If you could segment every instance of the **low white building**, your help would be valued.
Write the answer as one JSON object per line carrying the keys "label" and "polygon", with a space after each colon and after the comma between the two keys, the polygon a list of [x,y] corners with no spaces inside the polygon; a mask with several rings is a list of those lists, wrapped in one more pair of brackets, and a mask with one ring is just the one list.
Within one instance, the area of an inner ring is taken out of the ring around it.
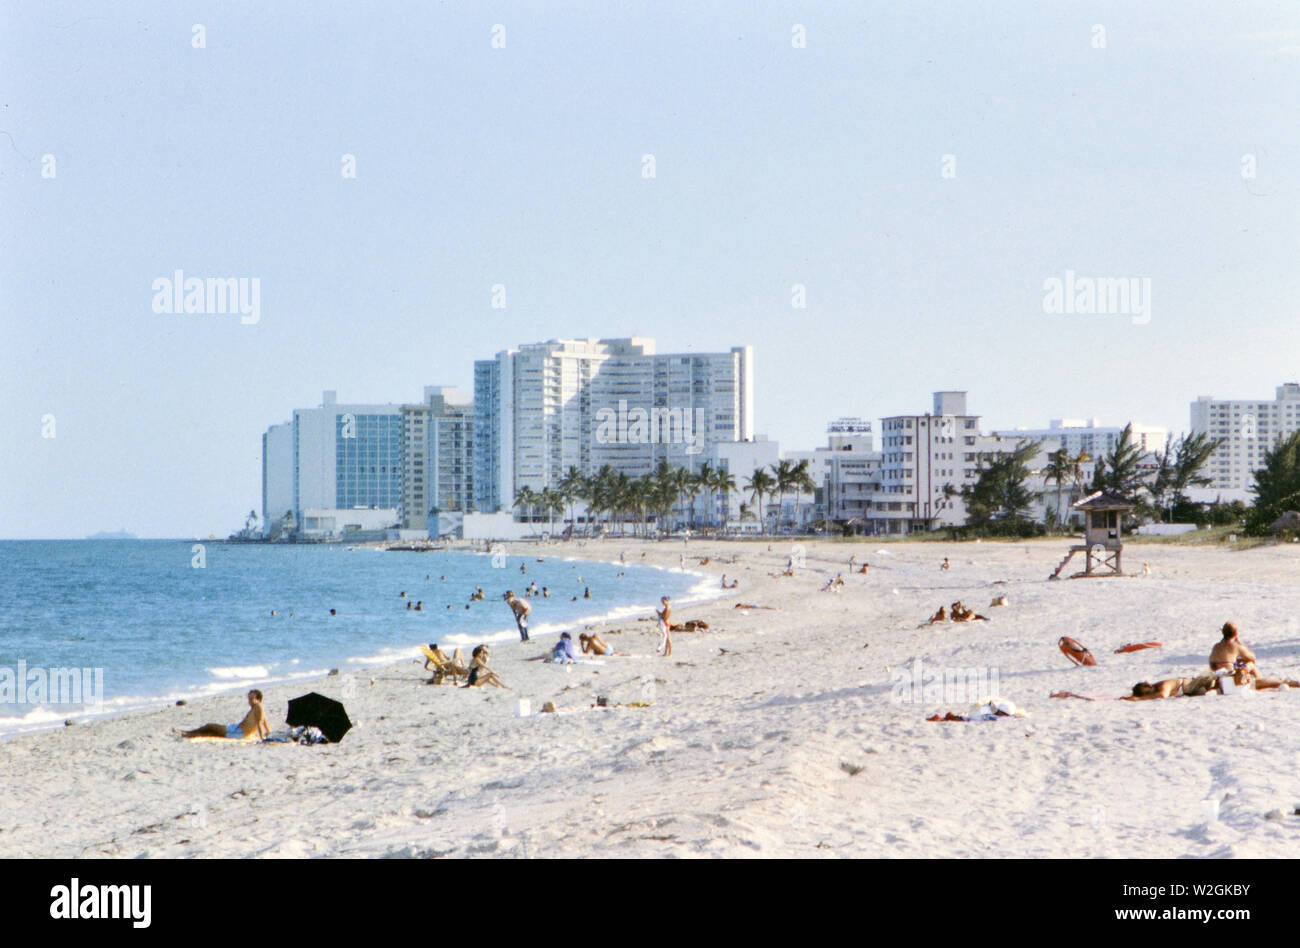
{"label": "low white building", "polygon": [[[713,500],[719,514],[725,514],[725,521],[730,532],[745,532],[758,529],[758,505],[745,487],[757,468],[771,468],[778,463],[780,457],[779,444],[758,434],[753,440],[714,443],[706,449],[704,456],[713,467],[722,469],[734,477],[736,489],[725,496],[715,493]],[[747,514],[742,524],[741,505],[746,507]],[[764,499],[764,515],[767,520],[767,503]]]}
{"label": "low white building", "polygon": [[400,525],[398,508],[307,508],[302,512],[299,535],[304,539],[321,540],[372,539],[398,529]]}
{"label": "low white building", "polygon": [[[1124,426],[1102,426],[1097,418],[1085,419],[1050,419],[1048,428],[1033,429],[1020,427],[995,431],[993,435],[1005,438],[1028,438],[1038,441],[1055,440],[1057,449],[1063,448],[1073,456],[1083,454],[1096,458],[1109,454],[1119,442]],[[1161,427],[1144,425],[1138,422],[1131,422],[1131,440],[1147,454],[1163,450],[1168,439],[1168,429]]]}

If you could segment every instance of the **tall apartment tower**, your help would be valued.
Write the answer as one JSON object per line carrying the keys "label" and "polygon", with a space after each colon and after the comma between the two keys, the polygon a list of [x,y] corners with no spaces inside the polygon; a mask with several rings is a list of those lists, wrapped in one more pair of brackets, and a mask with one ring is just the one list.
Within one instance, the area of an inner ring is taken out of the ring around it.
{"label": "tall apartment tower", "polygon": [[1290,437],[1300,426],[1300,383],[1290,382],[1277,386],[1274,400],[1217,400],[1209,396],[1201,396],[1191,403],[1191,432],[1206,435],[1219,443],[1204,472],[1212,481],[1212,486],[1219,489],[1244,490],[1253,486],[1253,473],[1261,467],[1265,453],[1279,441]]}
{"label": "tall apartment tower", "polygon": [[725,353],[657,354],[652,339],[634,337],[622,339],[565,339],[519,346],[475,363],[475,495],[479,511],[511,510],[518,491],[526,486],[536,491],[556,487],[571,467],[585,474],[606,464],[630,477],[647,473],[663,460],[674,466],[696,466],[710,443],[753,439],[753,406],[752,347],[742,346]]}
{"label": "tall apartment tower", "polygon": [[404,443],[403,456],[401,523],[404,530],[427,530],[431,512],[467,511],[473,509],[473,455],[474,405],[454,387],[430,386],[424,388],[424,402],[402,406]]}

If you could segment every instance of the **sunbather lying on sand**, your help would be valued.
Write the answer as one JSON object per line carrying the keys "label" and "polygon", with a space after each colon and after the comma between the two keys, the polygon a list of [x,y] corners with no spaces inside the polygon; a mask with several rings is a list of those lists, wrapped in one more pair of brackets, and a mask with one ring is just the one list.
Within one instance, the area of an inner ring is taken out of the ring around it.
{"label": "sunbather lying on sand", "polygon": [[250,712],[237,724],[224,725],[218,724],[206,724],[196,729],[180,732],[185,738],[203,737],[222,737],[236,739],[243,739],[255,737],[262,739],[269,735],[269,725],[262,705],[263,696],[261,691],[254,689],[247,694]]}
{"label": "sunbather lying on sand", "polygon": [[[1158,681],[1154,683],[1148,682],[1139,682],[1133,686],[1132,694],[1120,700],[1150,700],[1181,696],[1187,693],[1183,690],[1191,683],[1192,679],[1182,678],[1175,678]],[[1197,691],[1196,694],[1188,694],[1188,696],[1196,696],[1203,695],[1205,691]],[[1217,681],[1209,687],[1217,687]]]}

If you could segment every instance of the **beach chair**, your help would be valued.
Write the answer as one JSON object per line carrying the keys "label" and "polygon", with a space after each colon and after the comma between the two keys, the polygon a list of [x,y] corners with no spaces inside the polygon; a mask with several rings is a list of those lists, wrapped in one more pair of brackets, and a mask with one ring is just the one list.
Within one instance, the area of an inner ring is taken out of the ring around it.
{"label": "beach chair", "polygon": [[439,659],[427,645],[420,645],[420,651],[434,667],[434,672],[430,682],[434,684],[444,684],[449,676],[453,685],[457,684],[463,673],[455,666],[449,662]]}

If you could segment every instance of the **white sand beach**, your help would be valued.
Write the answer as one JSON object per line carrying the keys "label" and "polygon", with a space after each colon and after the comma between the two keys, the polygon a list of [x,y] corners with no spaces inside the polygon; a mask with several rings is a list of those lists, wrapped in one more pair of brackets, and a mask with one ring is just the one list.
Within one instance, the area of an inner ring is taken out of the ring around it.
{"label": "white sand beach", "polygon": [[[554,543],[549,551],[672,566],[686,553],[691,568],[739,578],[741,587],[706,605],[676,611],[673,620],[704,619],[709,631],[674,633],[672,658],[657,657],[653,617],[601,628],[613,648],[639,654],[565,668],[522,660],[549,651],[551,639],[495,647],[492,665],[513,690],[432,687],[415,661],[265,691],[273,728],[282,725],[287,699],[312,690],[343,699],[356,726],[339,745],[192,745],[173,729],[240,719],[247,707],[237,693],[0,741],[0,856],[13,857],[493,856],[780,857],[1268,857],[1293,855],[1300,840],[1300,779],[1296,775],[1300,695],[1297,690],[1139,702],[1048,699],[1053,690],[1118,696],[1138,681],[1199,673],[1225,619],[1235,621],[1267,676],[1300,678],[1300,544],[1241,550],[1156,544],[1126,547],[1127,578],[1046,582],[1069,541],[946,543],[803,541],[804,569],[780,579],[793,544],[781,540]],[[969,710],[970,701],[898,701],[893,673],[918,659],[929,669],[996,669],[999,692],[1027,715],[979,723],[932,723],[929,714]],[[916,627],[938,608],[959,598],[992,621]],[[1071,667],[1055,643],[1072,635],[1096,655],[1099,667]],[[516,717],[518,698],[570,712]],[[1126,642],[1163,641],[1162,649],[1115,655]],[[591,708],[597,695],[649,707]],[[866,576],[847,570],[851,554],[872,564]],[[818,591],[835,573],[844,573],[841,593]],[[772,607],[738,611],[736,602]],[[988,607],[1002,593],[1009,605]]]}

